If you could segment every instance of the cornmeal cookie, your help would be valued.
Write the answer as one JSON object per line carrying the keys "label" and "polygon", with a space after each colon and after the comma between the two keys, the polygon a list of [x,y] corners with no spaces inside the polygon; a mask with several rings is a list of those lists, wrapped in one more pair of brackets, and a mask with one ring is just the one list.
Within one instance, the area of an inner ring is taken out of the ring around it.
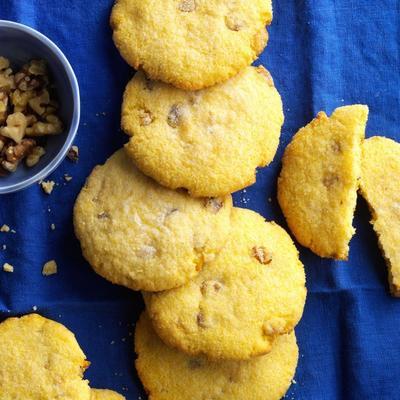
{"label": "cornmeal cookie", "polygon": [[100,389],[92,389],[91,392],[91,400],[125,400],[125,397],[115,392],[110,390]]}
{"label": "cornmeal cookie", "polygon": [[132,137],[126,149],[139,168],[147,175],[152,177],[164,186],[174,189],[184,187],[194,196],[221,196],[243,188],[255,182],[256,168],[269,164],[274,157],[278,146],[281,129],[284,119],[281,98],[268,71],[263,66],[247,68],[229,81],[201,91],[188,92],[160,82],[147,81],[143,73],[137,73],[126,88],[122,110],[122,128]]}
{"label": "cornmeal cookie", "polygon": [[35,314],[31,314],[20,318],[9,318],[0,324],[0,399],[28,400],[52,400],[56,399],[75,400],[90,400],[90,389],[86,380],[82,380],[83,372],[89,365],[73,334],[61,324],[47,319]]}
{"label": "cornmeal cookie", "polygon": [[165,343],[193,355],[203,355],[215,359],[244,359],[269,352],[276,336],[291,331],[300,319],[302,314],[306,296],[304,268],[298,257],[298,253],[288,234],[280,227],[274,223],[266,222],[262,216],[250,210],[234,208],[232,212],[232,231],[227,243],[215,260],[204,265],[203,269],[197,277],[180,288],[156,294],[145,293],[145,301],[155,329]]}
{"label": "cornmeal cookie", "polygon": [[243,400],[277,400],[282,398],[289,387],[295,372],[298,360],[298,349],[294,332],[277,337],[271,352],[267,355],[244,361],[223,361],[213,362],[203,357],[194,358],[166,346],[156,335],[146,314],[142,315],[136,327],[135,340],[135,346],[138,357],[136,361],[136,367],[140,378],[149,396],[149,400],[206,399]]}
{"label": "cornmeal cookie", "polygon": [[266,46],[268,36],[265,26],[272,22],[272,6],[270,0],[239,0],[235,1],[221,0],[166,0],[162,1],[146,0],[118,0],[112,10],[111,21],[114,42],[125,60],[136,69],[144,69],[150,78],[167,82],[183,89],[198,90],[226,80],[253,62]]}
{"label": "cornmeal cookie", "polygon": [[74,222],[76,234],[81,243],[83,253],[96,272],[112,282],[123,285],[135,290],[142,290],[158,291],[180,286],[197,275],[205,260],[212,259],[225,243],[230,229],[231,197],[220,198],[194,199],[182,191],[172,191],[161,186],[137,170],[122,148],[114,154],[103,166],[96,167],[89,177],[77,200],[74,210]]}
{"label": "cornmeal cookie", "polygon": [[372,214],[372,223],[378,237],[380,246],[387,262],[389,271],[389,280],[392,294],[397,297],[400,297],[400,189],[400,144],[390,139],[383,137],[372,137],[364,142],[362,149],[362,172],[360,184],[361,193],[368,203]]}
{"label": "cornmeal cookie", "polygon": [[324,112],[318,113],[317,117],[309,124],[297,132],[292,141],[288,146],[283,157],[282,169],[278,182],[278,200],[290,228],[298,241],[304,246],[309,248],[319,256],[344,260],[348,258],[349,242],[355,231],[352,225],[352,221],[357,197],[358,181],[361,171],[360,161],[361,153],[361,144],[365,134],[365,128],[368,115],[368,107],[363,105],[352,105],[337,108],[329,118]]}

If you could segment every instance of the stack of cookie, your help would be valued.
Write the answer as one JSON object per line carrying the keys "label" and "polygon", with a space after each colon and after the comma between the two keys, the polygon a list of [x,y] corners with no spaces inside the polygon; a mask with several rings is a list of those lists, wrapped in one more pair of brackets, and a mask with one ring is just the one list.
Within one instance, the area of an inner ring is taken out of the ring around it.
{"label": "stack of cookie", "polygon": [[292,240],[282,228],[252,211],[233,207],[231,193],[254,183],[257,167],[269,165],[275,155],[284,118],[280,96],[266,68],[249,66],[265,46],[268,37],[265,27],[272,19],[271,3],[267,1],[170,0],[163,2],[144,0],[119,0],[114,7],[111,18],[115,42],[123,57],[139,71],[126,88],[122,108],[122,127],[131,138],[125,148],[118,151],[103,165],[95,168],[78,198],[74,210],[74,226],[85,257],[98,273],[112,282],[143,292],[147,310],[138,322],[136,334],[137,368],[141,379],[151,399],[280,399],[289,386],[297,364],[298,350],[293,330],[302,315],[306,294],[304,269]]}

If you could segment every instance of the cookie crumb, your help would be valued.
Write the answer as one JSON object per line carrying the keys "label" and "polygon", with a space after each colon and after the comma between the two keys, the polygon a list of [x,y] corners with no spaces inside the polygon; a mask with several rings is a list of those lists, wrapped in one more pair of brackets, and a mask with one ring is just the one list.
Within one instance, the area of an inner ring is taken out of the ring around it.
{"label": "cookie crumb", "polygon": [[55,224],[53,222],[50,226],[51,230],[53,230],[53,232],[56,228]]}
{"label": "cookie crumb", "polygon": [[11,264],[7,263],[4,263],[3,267],[3,271],[5,272],[12,273],[14,272],[14,268]]}
{"label": "cookie crumb", "polygon": [[0,229],[0,232],[4,232],[6,233],[10,232],[10,227],[8,225],[4,224],[3,225]]}
{"label": "cookie crumb", "polygon": [[64,174],[64,177],[65,181],[69,182],[70,181],[72,180],[72,176],[68,175],[69,174]]}
{"label": "cookie crumb", "polygon": [[51,260],[47,262],[46,262],[43,267],[42,272],[43,275],[46,276],[52,275],[57,273],[57,265],[55,261],[56,260]]}
{"label": "cookie crumb", "polygon": [[37,311],[38,307],[35,305],[32,307],[33,311]]}
{"label": "cookie crumb", "polygon": [[54,181],[41,181],[40,184],[44,192],[49,195],[52,193],[55,183]]}
{"label": "cookie crumb", "polygon": [[3,250],[6,250],[7,248],[6,244],[3,244],[2,247]]}

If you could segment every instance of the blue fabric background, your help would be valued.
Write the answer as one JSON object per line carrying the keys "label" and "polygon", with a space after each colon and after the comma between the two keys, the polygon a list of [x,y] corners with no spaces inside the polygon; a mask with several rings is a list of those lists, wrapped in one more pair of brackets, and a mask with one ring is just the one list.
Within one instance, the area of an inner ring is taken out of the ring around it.
{"label": "blue fabric background", "polygon": [[[41,314],[62,322],[74,332],[92,364],[86,374],[94,387],[112,388],[125,394],[129,400],[144,397],[133,366],[132,330],[142,307],[140,295],[110,284],[95,274],[81,256],[79,245],[73,234],[71,214],[73,203],[86,177],[95,165],[102,162],[127,140],[119,130],[121,97],[125,85],[133,72],[121,59],[112,42],[108,21],[112,0],[0,0],[0,18],[14,20],[36,28],[56,42],[71,61],[80,83],[82,99],[82,119],[76,143],[82,152],[77,165],[65,161],[51,177],[60,184],[49,197],[36,185],[19,193],[0,197],[0,224],[6,223],[16,230],[15,234],[0,234],[0,244],[7,244],[7,251],[0,250],[0,264],[6,261],[16,266],[13,274],[0,273],[0,318],[31,312],[34,305]],[[400,140],[400,2],[396,0],[276,0],[269,44],[260,60],[271,72],[282,95],[286,117],[280,148],[273,165],[259,172],[257,184],[235,195],[236,204],[253,209],[286,226],[276,201],[276,183],[282,152],[293,134],[320,110],[331,111],[338,106],[361,102],[371,107],[367,135],[379,134]],[[345,399],[399,399],[400,355],[400,300],[389,297],[385,264],[378,249],[365,202],[359,198],[355,220],[357,234],[352,240],[349,262],[336,262],[321,259],[304,249],[300,249],[307,275],[308,297],[303,319],[297,329],[301,357],[294,384],[287,395],[288,399],[326,400]],[[54,257],[59,265],[59,274],[45,278],[41,275],[42,263]],[[63,173],[72,174],[73,180],[64,186]],[[57,226],[54,232],[49,229],[52,222]]]}

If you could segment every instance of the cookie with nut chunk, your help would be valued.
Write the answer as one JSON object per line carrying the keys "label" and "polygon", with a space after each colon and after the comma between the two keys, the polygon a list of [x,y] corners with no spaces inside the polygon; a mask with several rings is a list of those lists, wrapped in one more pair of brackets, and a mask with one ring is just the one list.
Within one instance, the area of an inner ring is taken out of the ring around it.
{"label": "cookie with nut chunk", "polygon": [[379,243],[387,262],[389,273],[389,282],[391,291],[394,296],[400,297],[400,194],[399,186],[400,178],[400,143],[385,137],[380,137],[376,136],[368,139],[363,143],[362,150],[362,169],[360,185],[361,193],[368,203],[372,214],[372,220],[371,222],[378,237]]}
{"label": "cookie with nut chunk", "polygon": [[9,318],[0,324],[0,398],[5,399],[27,399],[34,400],[57,399],[61,398],[67,400],[90,400],[91,396],[90,389],[87,381],[82,378],[84,371],[89,365],[73,334],[61,324],[42,317],[36,314],[31,314],[20,318]]}
{"label": "cookie with nut chunk", "polygon": [[357,197],[357,192],[361,170],[361,145],[365,135],[365,130],[368,114],[368,107],[363,105],[353,105],[337,108],[329,118],[324,112],[320,112],[314,120],[306,126],[298,131],[284,153],[281,172],[278,182],[278,200],[290,228],[297,240],[304,246],[310,248],[313,252],[322,257],[344,260],[348,258],[349,242],[355,231],[352,225],[353,216]]}
{"label": "cookie with nut chunk", "polygon": [[292,330],[301,318],[304,306],[306,294],[304,268],[299,259],[297,250],[289,236],[283,229],[273,222],[266,222],[262,216],[251,210],[236,208],[232,210],[231,233],[226,245],[216,258],[205,265],[199,275],[180,288],[158,293],[144,293],[147,309],[156,331],[165,343],[182,351],[195,356],[200,354],[215,359],[245,359],[270,352],[276,337]]}
{"label": "cookie with nut chunk", "polygon": [[125,400],[125,397],[113,391],[104,389],[92,389],[91,392],[91,400]]}
{"label": "cookie with nut chunk", "polygon": [[96,272],[112,282],[136,290],[158,291],[178,287],[197,275],[206,261],[212,259],[225,243],[230,229],[231,197],[199,199],[191,198],[185,191],[174,191],[163,187],[137,170],[123,148],[108,159],[104,165],[96,167],[89,177],[76,202],[74,210],[74,223],[76,234],[80,241],[83,253]]}
{"label": "cookie with nut chunk", "polygon": [[195,92],[188,92],[160,82],[148,81],[143,73],[137,73],[126,88],[122,109],[122,126],[125,132],[132,136],[126,147],[128,153],[142,171],[165,186],[174,189],[182,187],[188,189],[192,196],[221,196],[241,189],[255,182],[257,167],[266,166],[272,161],[278,147],[280,134],[284,118],[280,96],[268,71],[263,66],[247,68],[236,76],[226,82],[213,87]]}
{"label": "cookie with nut chunk", "polygon": [[186,90],[196,90],[211,86],[226,80],[233,76],[253,62],[266,46],[268,35],[265,26],[272,22],[272,7],[271,0],[238,0],[234,2],[226,0],[166,0],[162,1],[144,0],[117,0],[112,12],[111,21],[114,42],[124,59],[136,69],[143,69],[151,79],[160,80]]}
{"label": "cookie with nut chunk", "polygon": [[135,349],[138,356],[136,363],[138,374],[149,396],[149,400],[204,399],[213,399],[236,400],[240,399],[253,400],[278,400],[283,397],[290,385],[296,369],[298,360],[298,349],[294,332],[280,336],[275,340],[273,348],[269,354],[244,361],[211,361],[204,357],[192,357],[166,346],[159,338],[154,331],[148,317],[144,312],[136,326],[135,339]]}

